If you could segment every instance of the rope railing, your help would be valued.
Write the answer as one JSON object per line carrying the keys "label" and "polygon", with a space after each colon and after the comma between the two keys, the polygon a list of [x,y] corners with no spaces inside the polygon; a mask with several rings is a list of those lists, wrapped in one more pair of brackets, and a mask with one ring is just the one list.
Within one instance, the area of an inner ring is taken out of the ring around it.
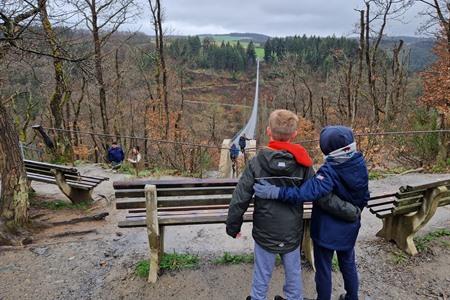
{"label": "rope railing", "polygon": [[149,138],[133,136],[121,135],[107,134],[84,131],[72,130],[59,128],[43,127],[41,128],[52,131],[68,132],[72,133],[76,133],[84,135],[105,137],[109,138],[122,139],[126,139],[145,140],[156,143],[176,144],[181,145],[200,147],[208,148],[221,149],[225,149],[220,146],[214,145],[210,145],[202,144],[187,142],[174,141],[158,139]]}
{"label": "rope railing", "polygon": [[[74,130],[59,128],[45,127],[41,127],[47,130],[65,132],[76,133],[85,135],[105,137],[119,139],[126,139],[145,140],[156,143],[163,144],[173,144],[189,146],[209,148],[221,150],[225,149],[227,150],[230,148],[225,148],[218,145],[212,145],[189,142],[174,141],[150,138],[122,135],[107,134],[84,131]],[[426,130],[404,131],[395,131],[377,132],[355,133],[355,137],[383,136],[400,135],[416,135],[438,133],[450,133],[450,129],[445,129],[443,130]],[[319,139],[312,139],[308,140],[301,140],[294,143],[298,144],[306,144],[315,142],[319,142]],[[248,150],[253,150],[261,147],[255,148],[245,148]]]}

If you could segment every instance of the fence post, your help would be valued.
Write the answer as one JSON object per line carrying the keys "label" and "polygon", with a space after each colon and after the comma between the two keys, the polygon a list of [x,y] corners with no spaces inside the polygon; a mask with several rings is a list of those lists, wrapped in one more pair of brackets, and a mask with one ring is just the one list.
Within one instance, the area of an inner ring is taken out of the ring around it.
{"label": "fence post", "polygon": [[152,283],[156,283],[159,270],[159,265],[160,259],[159,255],[160,249],[160,243],[161,243],[159,229],[157,211],[157,202],[156,185],[145,185],[146,209],[147,229],[149,244],[149,252],[150,256],[149,265],[149,273],[148,282]]}

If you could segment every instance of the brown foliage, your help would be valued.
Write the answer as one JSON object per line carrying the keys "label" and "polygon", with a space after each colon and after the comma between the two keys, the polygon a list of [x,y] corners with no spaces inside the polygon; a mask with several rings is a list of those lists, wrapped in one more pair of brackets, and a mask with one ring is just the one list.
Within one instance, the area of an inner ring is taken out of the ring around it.
{"label": "brown foliage", "polygon": [[421,73],[424,84],[424,88],[423,95],[420,100],[424,104],[435,108],[446,115],[450,112],[450,51],[448,42],[443,30],[441,31],[441,35],[434,48],[434,53],[436,54],[437,58],[436,62],[431,65],[427,70]]}

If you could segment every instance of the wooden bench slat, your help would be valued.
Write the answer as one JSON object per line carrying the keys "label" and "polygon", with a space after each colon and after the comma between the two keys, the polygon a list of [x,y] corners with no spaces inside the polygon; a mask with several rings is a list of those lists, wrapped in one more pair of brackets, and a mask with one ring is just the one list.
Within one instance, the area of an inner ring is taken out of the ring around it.
{"label": "wooden bench slat", "polygon": [[378,218],[382,219],[386,217],[387,216],[393,215],[392,214],[392,210],[388,210],[384,211],[376,212],[375,214]]}
{"label": "wooden bench slat", "polygon": [[[160,225],[165,226],[187,225],[204,224],[210,224],[225,223],[227,218],[227,211],[220,214],[211,214],[189,215],[179,215],[175,216],[171,215],[158,216],[158,221]],[[144,217],[128,219],[124,221],[119,221],[118,226],[122,228],[133,227],[146,227],[146,218]],[[244,215],[244,222],[248,222],[252,221],[253,213],[248,211]],[[310,212],[304,214],[304,219],[310,219]]]}
{"label": "wooden bench slat", "polygon": [[405,198],[399,199],[393,204],[398,208],[410,205],[416,203],[422,203],[423,201],[423,194],[419,194],[417,195]]}
{"label": "wooden bench slat", "polygon": [[[220,215],[202,216],[201,218],[197,217],[188,216],[172,217],[164,217],[158,218],[159,225],[168,226],[184,225],[207,224],[218,224],[225,223],[227,216],[226,214],[224,215]],[[127,220],[123,221],[119,221],[118,226],[122,228],[131,227],[146,227],[146,218],[141,218],[139,219]],[[252,213],[244,213],[244,222],[248,222],[252,221]]]}
{"label": "wooden bench slat", "polygon": [[[224,208],[228,209],[229,205],[225,204],[222,205],[210,205],[190,206],[186,206],[166,207],[160,207],[159,206],[158,211],[177,211],[194,210],[199,209],[197,210],[208,209],[217,209]],[[127,212],[131,214],[136,213],[145,213],[147,209],[136,209],[134,210],[130,210]],[[250,207],[254,206],[251,202]]]}
{"label": "wooden bench slat", "polygon": [[395,207],[393,206],[385,206],[385,207],[377,209],[370,208],[369,211],[377,216],[379,216],[379,214],[382,214],[384,216],[391,214],[392,214],[392,212]]}
{"label": "wooden bench slat", "polygon": [[51,165],[52,167],[45,165],[44,166],[35,164],[29,164],[25,163],[25,167],[27,171],[31,173],[35,173],[53,176],[52,169],[57,169],[63,172],[65,176],[71,178],[76,179],[80,178],[84,181],[87,181],[99,183],[103,181],[108,181],[109,179],[108,177],[96,176],[85,175],[81,175],[77,169],[73,168],[67,168],[63,166]]}
{"label": "wooden bench slat", "polygon": [[[92,187],[90,188],[97,186],[98,184],[81,180],[77,180],[69,179],[66,178],[66,182],[70,185],[73,184],[77,184],[82,185],[88,187]],[[30,179],[35,177],[38,178],[45,178],[50,180],[54,180],[56,183],[56,180],[54,176],[44,175],[40,174],[36,174],[27,172],[27,177],[30,177]]]}
{"label": "wooden bench slat", "polygon": [[[27,174],[27,178],[31,180],[45,183],[56,184],[56,178],[44,177],[40,175],[39,176],[31,174]],[[69,186],[81,189],[88,190],[92,189],[94,187],[92,186],[74,182],[70,181],[67,182]]]}
{"label": "wooden bench slat", "polygon": [[388,198],[395,196],[396,196],[397,193],[389,193],[385,194],[373,195],[371,194],[370,200],[369,198],[369,202],[376,200]]}
{"label": "wooden bench slat", "polygon": [[78,173],[78,171],[76,168],[64,166],[53,164],[48,163],[40,162],[29,160],[24,160],[24,165],[36,168],[51,169],[56,169],[70,173]]}
{"label": "wooden bench slat", "polygon": [[[69,179],[73,181],[90,183],[95,184],[95,186],[106,180],[108,180],[108,178],[100,178],[102,177],[97,178],[89,176],[81,175],[76,175],[64,173],[65,178]],[[54,174],[49,170],[43,171],[45,170],[36,170],[32,168],[26,168],[26,173],[36,174],[53,177],[54,179]]]}
{"label": "wooden bench slat", "polygon": [[[197,195],[199,196],[207,194],[209,195],[220,194],[232,194],[235,188],[234,186],[221,186],[219,187],[200,187],[178,188],[165,188],[157,189],[157,193],[158,197],[171,196],[178,196]],[[115,191],[116,198],[139,197],[145,197],[144,189],[124,189]]]}
{"label": "wooden bench slat", "polygon": [[418,210],[422,205],[422,202],[417,202],[411,204],[397,207],[393,210],[393,214],[396,215],[402,215],[414,212]]}
{"label": "wooden bench slat", "polygon": [[[162,197],[158,197],[158,207],[171,207],[194,206],[201,206],[210,205],[214,202],[214,205],[228,205],[231,199],[231,194],[227,195],[214,195],[192,196],[184,196],[180,197],[174,196]],[[145,199],[135,198],[131,198],[124,200],[116,200],[116,209],[128,209],[145,208]]]}
{"label": "wooden bench slat", "polygon": [[[204,216],[219,215],[226,215],[228,214],[228,210],[226,209],[222,211],[215,210],[197,211],[170,211],[172,212],[166,211],[158,212],[158,218],[171,216],[174,217],[180,217],[187,216],[198,217],[200,218]],[[130,214],[132,215],[128,215],[124,218],[129,219],[140,218],[144,218],[147,216],[144,214]],[[304,219],[310,219],[311,217],[311,212],[309,209],[308,211],[304,211],[303,216]],[[245,212],[252,213],[255,211],[253,209],[249,209]]]}
{"label": "wooden bench slat", "polygon": [[420,195],[424,195],[422,194],[427,190],[425,189],[420,189],[422,190],[418,190],[407,192],[400,192],[396,194],[396,198],[399,199],[409,198],[412,197]]}
{"label": "wooden bench slat", "polygon": [[450,179],[446,179],[446,180],[437,181],[425,184],[417,185],[408,185],[400,187],[400,190],[402,193],[407,192],[415,191],[420,190],[424,190],[440,186],[445,186],[449,187],[450,185]]}
{"label": "wooden bench slat", "polygon": [[368,203],[367,208],[371,208],[388,204],[394,204],[392,203],[396,202],[396,198],[392,196],[388,198],[379,198],[375,200],[370,200]]}
{"label": "wooden bench slat", "polygon": [[32,170],[36,172],[49,172],[53,169],[58,170],[66,174],[78,175],[79,173],[77,169],[69,169],[69,170],[57,168],[42,167],[34,165],[26,165],[25,163],[25,168],[28,170]]}
{"label": "wooden bench slat", "polygon": [[[206,205],[202,206],[190,206],[168,207],[160,207],[158,208],[158,212],[184,211],[197,210],[205,210],[224,209],[228,209],[230,205]],[[128,211],[129,214],[134,214],[145,213],[147,209],[133,209]],[[304,211],[310,211],[311,213],[312,207],[304,205]],[[249,207],[250,209],[254,206],[252,202]]]}
{"label": "wooden bench slat", "polygon": [[115,190],[128,189],[144,189],[145,185],[156,185],[157,189],[161,188],[178,187],[190,187],[213,186],[236,186],[238,179],[177,179],[175,180],[144,180],[122,181],[116,181],[112,184]]}

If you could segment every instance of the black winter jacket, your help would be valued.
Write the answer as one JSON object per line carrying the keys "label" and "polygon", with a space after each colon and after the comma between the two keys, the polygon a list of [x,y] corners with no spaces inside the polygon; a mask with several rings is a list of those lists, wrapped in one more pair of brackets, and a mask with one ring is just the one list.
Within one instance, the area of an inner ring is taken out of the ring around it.
{"label": "black winter jacket", "polygon": [[[271,183],[280,186],[297,186],[301,185],[303,181],[313,176],[314,172],[312,168],[305,167],[298,164],[292,154],[286,151],[277,151],[269,149],[263,149],[250,161],[240,179],[233,194],[232,199],[230,203],[226,225],[227,232],[230,236],[235,237],[240,232],[243,221],[243,215],[249,206],[254,194],[253,186],[256,181],[260,179],[265,179]],[[293,205],[271,200],[256,198],[254,200],[253,225],[253,229],[252,234],[254,239],[258,244],[269,252],[282,254],[290,252],[296,249],[300,244],[303,232],[303,205]]]}

